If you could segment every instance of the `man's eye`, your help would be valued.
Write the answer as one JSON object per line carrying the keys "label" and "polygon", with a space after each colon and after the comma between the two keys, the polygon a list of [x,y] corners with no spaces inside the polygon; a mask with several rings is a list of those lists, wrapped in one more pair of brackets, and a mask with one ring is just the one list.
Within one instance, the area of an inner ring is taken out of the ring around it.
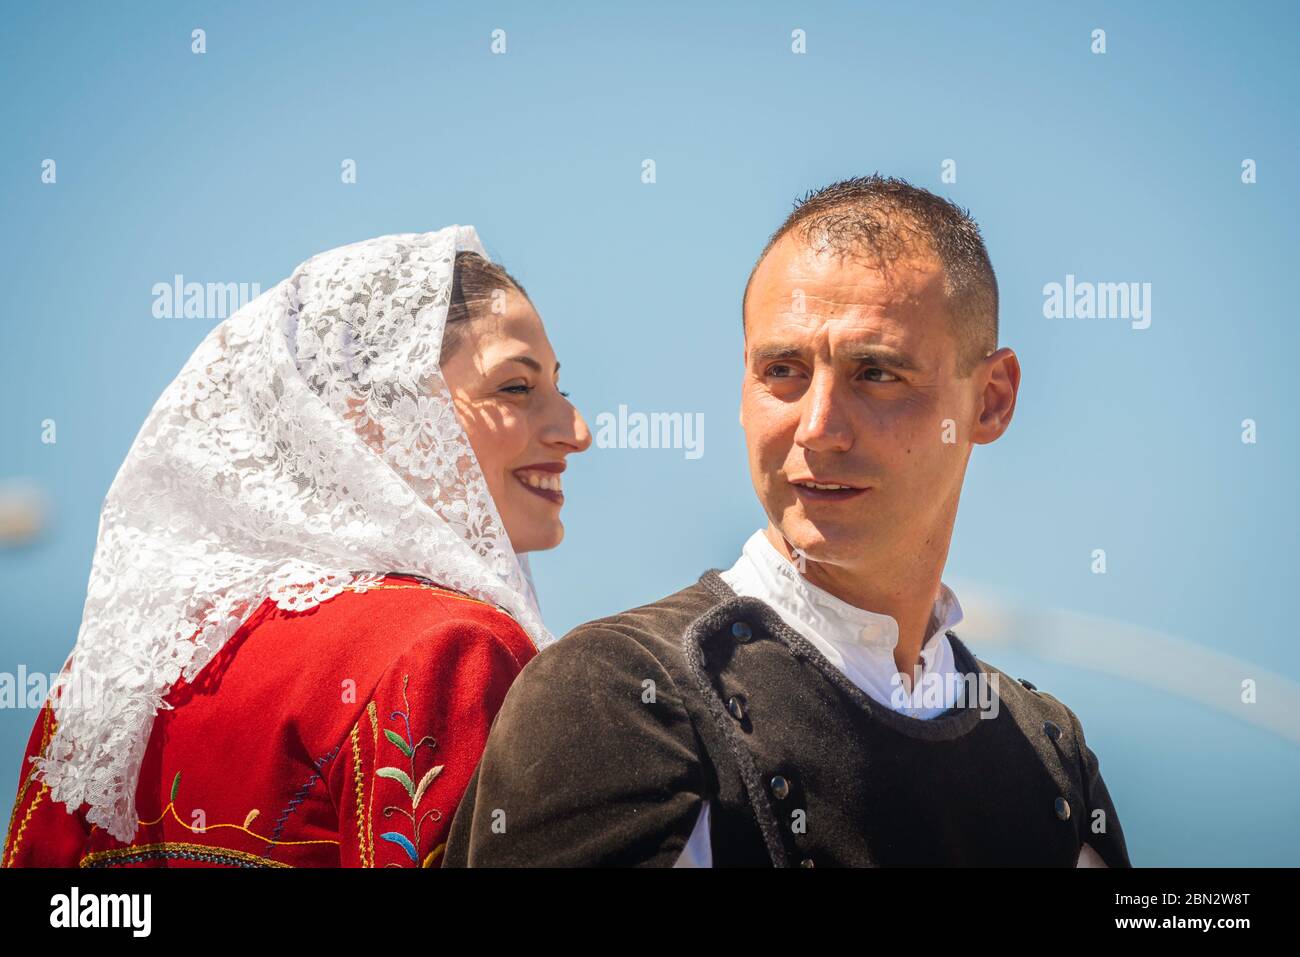
{"label": "man's eye", "polygon": [[781,364],[783,365],[775,365],[768,368],[767,375],[775,377],[790,377],[795,371],[792,366]]}
{"label": "man's eye", "polygon": [[871,367],[865,370],[863,374],[867,377],[869,381],[880,382],[885,382],[898,381],[897,377],[885,370],[878,367]]}

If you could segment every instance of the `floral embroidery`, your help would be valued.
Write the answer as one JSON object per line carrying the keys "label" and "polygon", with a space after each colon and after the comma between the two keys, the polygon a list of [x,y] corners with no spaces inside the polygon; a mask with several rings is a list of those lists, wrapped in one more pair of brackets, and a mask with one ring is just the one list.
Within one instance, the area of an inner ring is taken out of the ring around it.
{"label": "floral embroidery", "polygon": [[427,734],[417,742],[413,738],[410,721],[410,704],[407,695],[408,675],[403,675],[402,693],[405,710],[396,710],[390,713],[390,719],[401,718],[405,735],[391,729],[384,729],[384,737],[405,756],[410,771],[394,766],[378,767],[375,776],[397,781],[404,787],[411,801],[410,810],[395,806],[384,807],[383,812],[385,819],[397,812],[410,821],[410,835],[395,830],[382,833],[379,838],[400,846],[415,866],[429,866],[441,846],[429,855],[422,864],[419,857],[420,835],[424,822],[431,817],[434,823],[442,819],[441,811],[434,808],[417,817],[420,806],[430,786],[443,770],[444,765],[436,765],[428,769],[416,784],[416,759],[420,747],[436,748],[436,740]]}
{"label": "floral embroidery", "polygon": [[[273,837],[267,837],[254,832],[250,826],[260,815],[260,810],[256,808],[250,809],[241,824],[225,823],[208,824],[202,827],[197,827],[184,821],[177,812],[176,803],[180,787],[182,774],[179,770],[174,776],[169,796],[169,803],[157,817],[151,821],[139,820],[139,826],[153,826],[158,824],[169,815],[183,828],[195,834],[203,834],[220,829],[234,829],[242,832],[269,845],[266,855],[275,847],[326,844],[339,845],[339,840],[324,839],[287,841],[278,840],[279,829]],[[118,849],[125,851],[137,845],[130,845],[126,848]],[[228,849],[212,848],[223,851]]]}

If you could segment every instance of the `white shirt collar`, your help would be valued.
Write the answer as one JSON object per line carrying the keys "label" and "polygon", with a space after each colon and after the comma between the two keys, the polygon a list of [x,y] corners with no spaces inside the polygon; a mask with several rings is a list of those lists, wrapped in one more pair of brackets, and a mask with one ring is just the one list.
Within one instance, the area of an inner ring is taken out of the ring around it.
{"label": "white shirt collar", "polygon": [[[890,615],[873,612],[851,605],[810,582],[771,543],[761,529],[747,539],[739,560],[723,577],[734,588],[740,583],[744,593],[761,597],[792,623],[797,621],[806,627],[796,629],[806,634],[810,631],[823,639],[839,645],[857,646],[866,653],[892,658],[899,638],[897,621]],[[946,584],[941,582],[932,612],[932,621],[938,625],[927,637],[920,652],[925,673],[931,669],[943,635],[963,619],[963,612],[955,594]]]}

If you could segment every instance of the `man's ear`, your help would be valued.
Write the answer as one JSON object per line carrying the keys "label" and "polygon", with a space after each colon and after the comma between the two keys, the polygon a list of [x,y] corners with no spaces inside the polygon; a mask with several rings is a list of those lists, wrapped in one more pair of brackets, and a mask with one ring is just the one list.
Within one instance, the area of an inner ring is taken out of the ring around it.
{"label": "man's ear", "polygon": [[1010,348],[1001,348],[985,358],[976,374],[983,383],[978,401],[978,415],[971,440],[976,444],[988,444],[999,438],[1009,426],[1014,413],[1020,381],[1021,372],[1017,356]]}

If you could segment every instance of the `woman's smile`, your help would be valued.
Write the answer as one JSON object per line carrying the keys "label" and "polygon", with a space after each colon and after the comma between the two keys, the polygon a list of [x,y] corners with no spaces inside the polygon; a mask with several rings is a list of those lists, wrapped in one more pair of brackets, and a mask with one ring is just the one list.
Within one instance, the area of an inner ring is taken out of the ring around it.
{"label": "woman's smile", "polygon": [[520,483],[530,491],[557,505],[563,505],[564,499],[560,474],[567,467],[563,461],[530,465],[514,470],[513,474]]}

